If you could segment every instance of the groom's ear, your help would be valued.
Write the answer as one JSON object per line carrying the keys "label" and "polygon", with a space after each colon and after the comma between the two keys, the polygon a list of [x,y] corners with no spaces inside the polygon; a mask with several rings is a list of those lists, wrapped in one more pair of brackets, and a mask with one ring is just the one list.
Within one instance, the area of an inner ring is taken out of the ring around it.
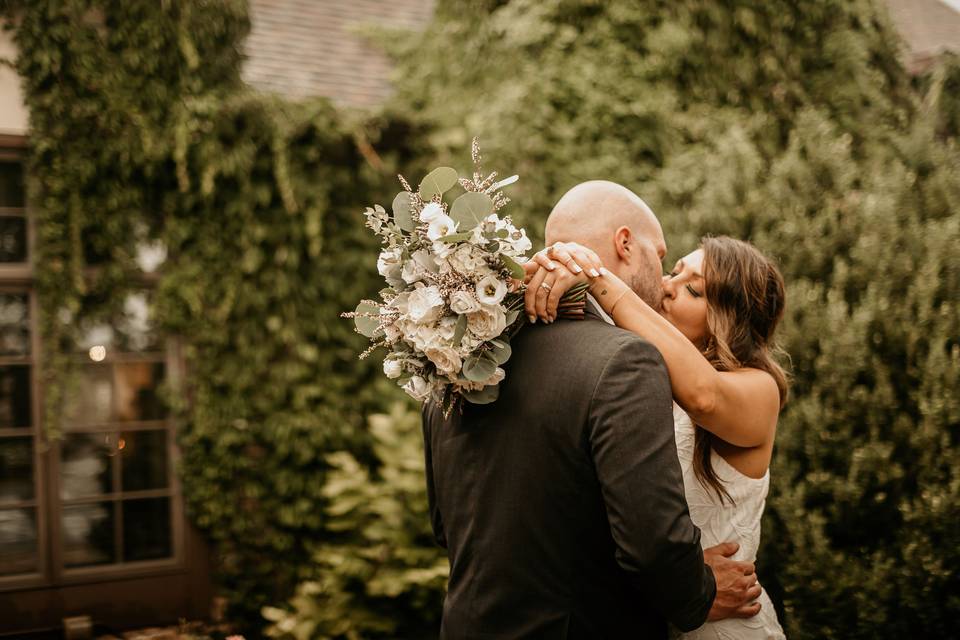
{"label": "groom's ear", "polygon": [[630,228],[626,226],[620,226],[615,233],[615,249],[620,260],[629,264],[633,257],[634,240]]}

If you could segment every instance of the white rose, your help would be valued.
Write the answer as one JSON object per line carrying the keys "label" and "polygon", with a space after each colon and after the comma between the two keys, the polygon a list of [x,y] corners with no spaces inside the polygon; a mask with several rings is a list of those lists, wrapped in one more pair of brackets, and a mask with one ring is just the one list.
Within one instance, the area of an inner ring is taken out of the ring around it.
{"label": "white rose", "polygon": [[503,299],[507,292],[507,284],[492,275],[488,275],[480,280],[476,285],[476,291],[478,299],[482,304],[491,305],[498,305]]}
{"label": "white rose", "polygon": [[451,309],[454,313],[461,314],[473,313],[480,309],[480,304],[475,296],[466,291],[456,291],[451,295],[450,302]]}
{"label": "white rose", "polygon": [[474,245],[468,243],[466,244],[461,244],[454,250],[450,254],[447,260],[448,264],[456,271],[465,275],[471,275],[486,264],[481,253]]}
{"label": "white rose", "polygon": [[396,267],[400,265],[401,257],[401,250],[398,246],[390,249],[384,249],[380,254],[378,258],[377,265],[378,271],[380,275],[386,277]]}
{"label": "white rose", "polygon": [[457,351],[450,347],[431,347],[424,350],[424,353],[427,357],[436,367],[438,372],[444,375],[455,375],[460,372],[462,365],[462,361],[460,356]]}
{"label": "white rose", "polygon": [[425,324],[430,323],[438,319],[442,312],[444,304],[444,300],[440,291],[436,286],[430,286],[426,287],[419,287],[410,293],[407,301],[408,313],[409,318],[414,322],[420,324]]}
{"label": "white rose", "polygon": [[403,371],[403,366],[401,361],[393,359],[386,359],[383,363],[383,370],[386,376],[391,379],[399,378]]}
{"label": "white rose", "polygon": [[414,346],[418,351],[422,351],[429,346],[431,346],[438,342],[436,328],[431,324],[420,324],[410,321],[404,322],[402,328],[405,340]]}
{"label": "white rose", "polygon": [[420,218],[421,222],[430,223],[434,221],[438,216],[444,215],[442,206],[440,204],[431,202],[424,207],[420,213]]}
{"label": "white rose", "polygon": [[429,225],[427,233],[428,237],[431,241],[435,241],[442,237],[449,235],[455,232],[456,228],[456,224],[453,219],[446,215],[440,215],[433,220]]}
{"label": "white rose", "polygon": [[429,383],[422,376],[414,376],[401,388],[409,395],[416,400],[422,402],[428,399],[430,396],[431,391]]}
{"label": "white rose", "polygon": [[476,312],[468,314],[468,328],[476,337],[482,340],[488,340],[498,336],[506,329],[506,316],[502,309],[498,306],[486,305],[481,305],[481,309]]}

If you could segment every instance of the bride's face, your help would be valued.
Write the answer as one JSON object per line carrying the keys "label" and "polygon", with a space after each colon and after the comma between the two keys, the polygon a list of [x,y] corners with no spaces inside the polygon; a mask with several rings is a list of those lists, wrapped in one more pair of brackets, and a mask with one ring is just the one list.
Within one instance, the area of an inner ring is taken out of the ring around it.
{"label": "bride's face", "polygon": [[699,249],[680,259],[670,273],[663,277],[662,284],[664,293],[661,314],[682,332],[692,342],[699,347],[703,346],[708,335],[707,316],[707,304],[705,294],[705,283],[702,275],[703,251]]}

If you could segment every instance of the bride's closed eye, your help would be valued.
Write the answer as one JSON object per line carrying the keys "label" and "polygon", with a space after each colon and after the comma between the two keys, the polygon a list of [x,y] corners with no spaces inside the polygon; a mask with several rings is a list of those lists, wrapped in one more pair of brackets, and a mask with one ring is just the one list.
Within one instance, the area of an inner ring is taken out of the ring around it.
{"label": "bride's closed eye", "polygon": [[694,298],[698,298],[702,296],[702,294],[694,289],[691,285],[687,284],[686,287],[689,292]]}

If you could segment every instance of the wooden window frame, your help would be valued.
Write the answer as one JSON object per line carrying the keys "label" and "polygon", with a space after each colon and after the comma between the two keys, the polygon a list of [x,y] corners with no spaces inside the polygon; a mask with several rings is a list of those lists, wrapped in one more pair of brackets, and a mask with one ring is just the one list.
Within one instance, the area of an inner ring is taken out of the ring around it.
{"label": "wooden window frame", "polygon": [[[176,439],[181,426],[172,415],[157,421],[87,425],[74,429],[63,429],[64,433],[89,433],[163,429],[167,436],[168,487],[161,490],[130,492],[117,491],[101,496],[91,496],[90,502],[109,502],[116,511],[116,503],[132,492],[133,497],[170,497],[171,556],[163,559],[114,563],[85,567],[64,567],[60,461],[61,442],[48,440],[43,427],[43,391],[40,374],[43,355],[38,318],[39,310],[34,279],[36,231],[28,194],[24,206],[16,208],[0,208],[0,215],[25,216],[27,223],[27,261],[22,264],[0,264],[0,293],[25,293],[29,300],[31,351],[29,359],[32,421],[30,429],[14,428],[0,430],[0,436],[33,436],[34,500],[4,505],[3,509],[36,508],[38,566],[35,572],[0,577],[0,593],[37,588],[51,588],[184,573],[187,569],[185,509],[182,488],[178,472],[180,454]],[[112,361],[163,361],[167,381],[176,388],[181,388],[184,372],[181,340],[169,337],[163,342],[162,349],[143,359],[136,354],[117,354]],[[0,134],[0,160],[24,161],[28,145],[27,137]],[[152,289],[158,278],[156,273],[144,273],[141,280],[144,290]],[[95,277],[98,270],[94,267],[85,271],[85,275]],[[0,358],[3,363],[11,358]]]}

